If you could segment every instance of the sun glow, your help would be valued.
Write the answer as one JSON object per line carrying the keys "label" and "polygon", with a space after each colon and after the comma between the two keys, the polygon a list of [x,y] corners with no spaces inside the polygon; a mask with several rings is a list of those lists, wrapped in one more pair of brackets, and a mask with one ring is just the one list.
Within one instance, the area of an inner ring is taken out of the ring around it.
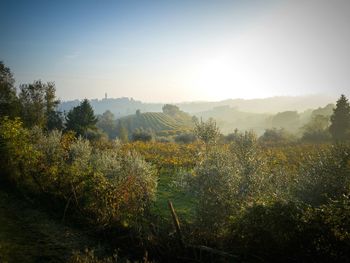
{"label": "sun glow", "polygon": [[198,90],[202,93],[202,96],[215,99],[219,98],[223,94],[218,94],[218,92],[228,94],[232,92],[230,92],[234,87],[235,83],[234,78],[234,69],[232,64],[228,59],[223,56],[216,57],[208,58],[202,60],[194,66],[192,73],[192,85]]}

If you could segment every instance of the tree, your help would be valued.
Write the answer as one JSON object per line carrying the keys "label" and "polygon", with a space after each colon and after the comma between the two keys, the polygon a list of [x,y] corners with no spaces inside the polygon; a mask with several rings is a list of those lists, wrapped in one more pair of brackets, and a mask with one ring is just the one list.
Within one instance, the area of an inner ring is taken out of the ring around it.
{"label": "tree", "polygon": [[99,128],[108,134],[109,138],[112,139],[116,137],[117,129],[114,115],[113,114],[111,111],[108,110],[98,117],[98,121],[96,125]]}
{"label": "tree", "polygon": [[125,126],[123,122],[119,121],[118,126],[118,138],[124,143],[128,142],[129,141],[129,137],[128,130]]}
{"label": "tree", "polygon": [[289,131],[296,131],[299,126],[300,122],[299,116],[297,112],[295,111],[283,111],[285,112],[280,112],[273,116],[272,121],[272,127],[279,128],[283,128]]}
{"label": "tree", "polygon": [[180,112],[180,111],[179,107],[175,106],[177,105],[165,104],[162,108],[164,114],[171,115],[169,116],[174,116]]}
{"label": "tree", "polygon": [[302,138],[303,140],[308,141],[318,142],[325,141],[331,138],[328,130],[329,124],[329,117],[322,115],[314,115],[311,119],[309,123],[302,127],[303,131],[304,130]]}
{"label": "tree", "polygon": [[259,141],[266,145],[277,145],[286,144],[291,142],[294,140],[293,136],[284,129],[283,128],[279,129],[274,128],[270,129],[266,129],[264,133],[259,139]]}
{"label": "tree", "polygon": [[210,118],[207,122],[200,121],[195,123],[194,132],[198,139],[205,143],[207,145],[216,143],[220,135],[220,131],[216,123],[213,119]]}
{"label": "tree", "polygon": [[66,129],[74,131],[78,135],[87,137],[86,136],[89,129],[94,130],[96,129],[97,118],[95,117],[94,112],[88,100],[84,99],[80,104],[69,111],[66,117]]}
{"label": "tree", "polygon": [[331,117],[331,124],[329,128],[329,130],[331,134],[333,139],[338,141],[342,141],[350,138],[350,106],[348,101],[345,95],[341,95],[336,104],[336,106]]}
{"label": "tree", "polygon": [[19,107],[18,100],[16,92],[16,88],[14,86],[15,81],[13,77],[13,75],[8,67],[7,68],[1,60],[0,63],[0,116],[6,116],[13,117],[18,116],[18,109]]}
{"label": "tree", "polygon": [[44,83],[40,81],[34,81],[33,84],[25,84],[20,86],[20,91],[19,98],[21,110],[21,116],[24,122],[27,127],[31,127],[36,125],[42,128],[51,129],[58,128],[62,128],[62,118],[60,118],[60,113],[55,111],[60,101],[56,99],[55,92],[55,84],[51,82]]}
{"label": "tree", "polygon": [[62,112],[56,111],[52,111],[48,112],[47,120],[47,124],[46,126],[47,130],[63,130],[64,126],[63,123],[63,117]]}

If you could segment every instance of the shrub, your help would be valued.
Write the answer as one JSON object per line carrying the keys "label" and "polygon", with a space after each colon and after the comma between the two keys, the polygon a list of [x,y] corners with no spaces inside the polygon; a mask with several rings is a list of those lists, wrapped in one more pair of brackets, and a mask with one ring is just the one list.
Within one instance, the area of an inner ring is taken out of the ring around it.
{"label": "shrub", "polygon": [[318,205],[326,203],[330,199],[335,199],[340,197],[344,194],[349,194],[350,190],[350,180],[349,176],[350,172],[350,147],[345,145],[337,145],[331,147],[319,149],[315,156],[307,155],[300,163],[296,184],[296,195],[301,200],[312,205]]}
{"label": "shrub", "polygon": [[192,133],[184,133],[182,134],[181,134],[175,137],[175,142],[180,143],[182,143],[187,144],[192,143],[196,140],[196,136]]}
{"label": "shrub", "polygon": [[87,199],[88,209],[94,212],[99,225],[104,226],[109,226],[122,223],[124,225],[128,225],[137,222],[141,217],[154,199],[157,183],[156,171],[140,157],[137,153],[131,152],[123,153],[114,149],[107,153],[96,152],[93,156],[93,166],[95,171],[95,175],[90,186],[85,190],[88,194]]}
{"label": "shrub", "polygon": [[135,141],[141,141],[145,142],[150,141],[154,138],[153,137],[152,133],[147,131],[136,129],[132,134],[132,140]]}
{"label": "shrub", "polygon": [[38,164],[38,157],[39,153],[35,150],[30,140],[30,135],[27,129],[23,128],[23,124],[18,117],[17,119],[11,120],[7,117],[5,117],[0,120],[0,141],[1,163],[1,173],[10,181],[20,186],[34,187],[36,185],[35,178],[35,169]]}
{"label": "shrub", "polygon": [[254,259],[254,257],[259,258],[263,257],[267,261],[281,260],[283,261],[289,258],[295,258],[295,256],[300,255],[300,242],[302,238],[302,230],[304,227],[304,223],[302,219],[304,211],[303,207],[295,203],[287,203],[278,201],[268,205],[256,204],[245,209],[235,218],[232,221],[230,237],[227,241],[227,245],[230,249],[239,248],[239,252],[246,258]]}

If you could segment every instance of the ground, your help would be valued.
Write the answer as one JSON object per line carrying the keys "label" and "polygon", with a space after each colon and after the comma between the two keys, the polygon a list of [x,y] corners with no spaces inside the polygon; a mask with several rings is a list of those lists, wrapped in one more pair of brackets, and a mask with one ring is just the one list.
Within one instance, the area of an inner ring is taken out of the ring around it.
{"label": "ground", "polygon": [[35,262],[65,262],[69,257],[73,250],[82,250],[87,247],[94,247],[98,246],[97,241],[86,232],[69,227],[46,213],[35,208],[30,202],[19,196],[8,192],[0,188],[0,262],[17,263],[24,262],[28,263]]}

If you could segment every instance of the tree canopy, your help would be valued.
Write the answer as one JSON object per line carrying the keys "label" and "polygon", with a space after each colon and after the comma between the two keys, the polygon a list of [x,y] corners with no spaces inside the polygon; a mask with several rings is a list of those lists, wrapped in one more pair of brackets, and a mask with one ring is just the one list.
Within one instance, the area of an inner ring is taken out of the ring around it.
{"label": "tree canopy", "polygon": [[69,111],[66,117],[66,129],[74,131],[78,135],[82,136],[86,136],[88,130],[95,130],[96,128],[97,119],[94,114],[94,112],[88,100],[84,99],[80,104]]}
{"label": "tree canopy", "polygon": [[1,60],[0,63],[0,116],[7,116],[12,117],[17,116],[18,112],[18,99],[16,93],[16,89],[14,85],[15,81],[13,77],[13,75],[11,71],[8,67],[7,68]]}
{"label": "tree canopy", "polygon": [[57,128],[59,129],[62,128],[62,120],[59,113],[56,111],[59,101],[56,97],[55,92],[55,84],[51,82],[44,83],[40,81],[35,81],[31,84],[24,84],[20,86],[19,98],[21,110],[21,116],[23,121],[27,127],[38,126],[42,128],[52,129]]}

